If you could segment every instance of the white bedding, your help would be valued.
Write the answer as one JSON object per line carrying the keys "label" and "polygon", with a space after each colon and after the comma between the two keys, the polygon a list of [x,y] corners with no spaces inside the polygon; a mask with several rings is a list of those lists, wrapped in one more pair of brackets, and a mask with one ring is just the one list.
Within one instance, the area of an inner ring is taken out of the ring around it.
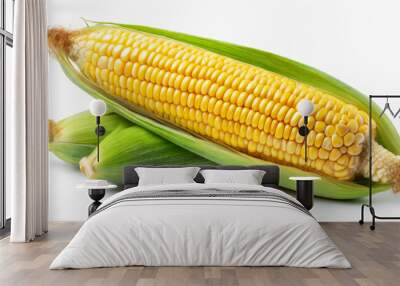
{"label": "white bedding", "polygon": [[[51,264],[50,269],[104,267],[135,265],[156,266],[206,266],[280,266],[350,268],[350,264],[313,217],[290,205],[256,198],[205,198],[158,198],[124,201],[112,205],[88,219],[68,245]],[[103,201],[103,206],[132,192],[174,190],[202,190],[206,189],[229,190],[263,190],[284,196],[294,201],[292,197],[276,189],[253,185],[207,184],[192,184],[135,187],[121,192]]]}

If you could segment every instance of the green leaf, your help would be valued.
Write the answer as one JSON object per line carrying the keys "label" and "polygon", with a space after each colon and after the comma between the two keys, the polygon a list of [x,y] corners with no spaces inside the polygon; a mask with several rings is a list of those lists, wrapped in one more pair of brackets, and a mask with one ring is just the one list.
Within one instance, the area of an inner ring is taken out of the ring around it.
{"label": "green leaf", "polygon": [[182,148],[138,126],[134,126],[126,128],[119,128],[114,131],[103,140],[100,145],[100,162],[97,162],[97,148],[87,157],[82,160],[80,166],[81,171],[87,176],[92,179],[106,179],[118,184],[122,183],[123,166],[132,165],[214,165],[214,163]]}
{"label": "green leaf", "polygon": [[[97,144],[97,137],[95,132],[96,126],[96,118],[88,111],[84,111],[55,122],[49,119],[49,143],[63,143],[86,144]],[[119,126],[130,126],[133,124],[117,114],[109,112],[101,117],[101,123],[105,128],[106,134],[111,132]],[[104,137],[103,135],[100,139],[101,141]]]}
{"label": "green leaf", "polygon": [[60,142],[55,142],[57,143],[49,143],[49,151],[50,151],[57,157],[67,163],[72,164],[76,166],[79,166],[79,162],[81,158],[86,156],[90,154],[96,147],[95,145],[85,144],[64,143]]}
{"label": "green leaf", "polygon": [[[87,111],[85,111],[73,115],[56,122],[49,120],[49,150],[60,159],[68,163],[78,166],[81,158],[90,154],[96,146],[97,142],[97,137],[95,133],[96,124],[95,117]],[[106,134],[111,132],[119,126],[131,126],[132,123],[115,113],[108,113],[102,116],[101,123],[105,128],[107,133]],[[99,141],[103,140],[104,136],[102,136]]]}

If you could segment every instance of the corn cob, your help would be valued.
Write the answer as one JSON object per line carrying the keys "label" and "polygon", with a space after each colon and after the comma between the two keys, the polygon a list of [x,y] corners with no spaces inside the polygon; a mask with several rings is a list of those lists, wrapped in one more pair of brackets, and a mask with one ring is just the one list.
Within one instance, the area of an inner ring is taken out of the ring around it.
{"label": "corn cob", "polygon": [[80,171],[87,177],[91,179],[105,179],[118,184],[122,183],[123,166],[132,165],[181,165],[185,164],[198,165],[216,165],[205,159],[175,145],[151,133],[140,127],[134,126],[124,128],[117,128],[100,143],[100,147],[102,155],[98,163],[96,157],[97,153],[96,150],[80,160]]}
{"label": "corn cob", "polygon": [[[94,131],[96,126],[95,118],[87,111],[85,111],[56,122],[50,119],[48,123],[49,143],[49,150],[60,159],[74,165],[78,165],[81,158],[90,154],[96,146],[97,142],[97,138]],[[110,133],[119,126],[130,126],[133,124],[122,117],[114,113],[108,113],[102,117],[102,125],[106,128],[107,134]],[[103,136],[99,139],[102,140]]]}
{"label": "corn cob", "polygon": [[[351,180],[358,174],[365,175],[365,149],[368,132],[368,119],[366,113],[355,106],[339,100],[325,91],[266,70],[206,51],[184,43],[131,30],[101,26],[97,26],[73,32],[57,29],[50,30],[49,35],[50,44],[53,49],[62,49],[78,66],[91,81],[110,95],[129,104],[132,108],[164,120],[189,131],[253,156],[275,162],[317,172],[342,180]],[[310,160],[306,163],[303,159],[304,148],[303,139],[298,133],[298,128],[303,124],[301,116],[296,111],[297,102],[305,98],[312,100],[316,107],[309,121],[310,132],[308,146]],[[374,167],[373,180],[383,182],[393,182],[399,168],[399,158],[389,152],[387,157],[393,164],[384,173],[384,177],[376,175],[378,170]],[[376,128],[373,122],[374,135]]]}

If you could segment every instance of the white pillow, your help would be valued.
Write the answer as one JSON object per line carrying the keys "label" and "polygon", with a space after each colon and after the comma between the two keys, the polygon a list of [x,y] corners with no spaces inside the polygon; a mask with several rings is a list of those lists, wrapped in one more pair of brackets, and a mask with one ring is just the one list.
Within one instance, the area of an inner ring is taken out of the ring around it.
{"label": "white pillow", "polygon": [[232,183],[237,184],[260,185],[264,176],[266,172],[262,170],[248,169],[250,170],[223,170],[209,169],[205,169],[200,171],[201,174],[204,178],[205,184],[214,183],[224,183],[228,184]]}
{"label": "white pillow", "polygon": [[177,184],[191,183],[195,183],[194,179],[201,168],[195,167],[169,168],[154,168],[138,167],[134,169],[138,175],[139,179],[138,186],[154,185]]}

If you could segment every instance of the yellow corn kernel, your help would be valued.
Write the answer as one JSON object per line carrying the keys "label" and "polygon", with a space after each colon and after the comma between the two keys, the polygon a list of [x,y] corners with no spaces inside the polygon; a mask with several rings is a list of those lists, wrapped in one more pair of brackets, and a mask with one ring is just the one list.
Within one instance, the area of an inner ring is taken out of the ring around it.
{"label": "yellow corn kernel", "polygon": [[355,142],[356,138],[356,137],[353,132],[352,134],[351,132],[349,133],[347,133],[344,137],[344,145],[348,147],[349,146],[350,146]]}
{"label": "yellow corn kernel", "polygon": [[332,137],[335,132],[335,127],[332,125],[328,125],[325,129],[324,133],[325,133],[326,136],[331,137]]}
{"label": "yellow corn kernel", "polygon": [[322,132],[322,134],[325,130],[325,123],[321,121],[317,121],[315,124],[314,129],[316,132]]}
{"label": "yellow corn kernel", "polygon": [[332,145],[334,148],[338,148],[342,146],[343,145],[343,141],[342,137],[338,136],[337,134],[333,134],[332,139]]}

